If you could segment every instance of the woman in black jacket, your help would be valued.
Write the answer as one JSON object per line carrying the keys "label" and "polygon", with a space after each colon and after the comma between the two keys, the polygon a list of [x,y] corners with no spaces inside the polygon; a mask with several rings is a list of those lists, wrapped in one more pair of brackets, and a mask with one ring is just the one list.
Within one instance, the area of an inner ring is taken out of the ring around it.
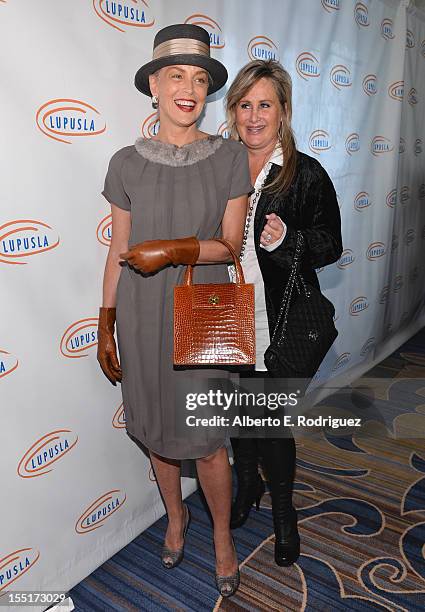
{"label": "woman in black jacket", "polygon": [[[257,60],[249,63],[240,70],[227,94],[227,116],[231,137],[243,141],[248,151],[251,181],[256,188],[250,199],[241,256],[241,260],[246,281],[255,283],[256,305],[256,346],[257,354],[255,371],[241,373],[243,377],[268,377],[263,354],[269,345],[290,271],[295,249],[297,230],[302,230],[305,242],[300,269],[306,281],[319,289],[319,284],[315,269],[336,262],[342,253],[341,226],[339,209],[333,185],[327,173],[317,160],[296,150],[295,141],[291,126],[292,104],[292,86],[290,76],[278,62]],[[295,562],[299,555],[300,544],[297,526],[297,514],[292,503],[296,456],[294,439],[290,433],[281,438],[232,439],[238,483],[237,496],[232,508],[231,528],[244,525],[254,500],[258,505],[265,488],[258,471],[258,461],[261,456],[270,485],[275,536],[275,562],[281,566],[288,566]]]}

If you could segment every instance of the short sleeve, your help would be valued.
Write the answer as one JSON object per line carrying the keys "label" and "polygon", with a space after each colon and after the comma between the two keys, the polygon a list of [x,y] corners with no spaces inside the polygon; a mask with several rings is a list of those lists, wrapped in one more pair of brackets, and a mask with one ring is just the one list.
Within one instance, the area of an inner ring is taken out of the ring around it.
{"label": "short sleeve", "polygon": [[233,199],[246,194],[250,194],[254,191],[251,183],[248,160],[248,153],[244,146],[240,144],[234,158],[231,176],[231,183],[229,195],[229,199]]}
{"label": "short sleeve", "polygon": [[122,150],[120,150],[111,158],[105,180],[104,188],[102,194],[108,201],[109,203],[114,204],[120,208],[129,211],[131,210],[131,203],[123,184],[123,167],[126,156],[124,155]]}

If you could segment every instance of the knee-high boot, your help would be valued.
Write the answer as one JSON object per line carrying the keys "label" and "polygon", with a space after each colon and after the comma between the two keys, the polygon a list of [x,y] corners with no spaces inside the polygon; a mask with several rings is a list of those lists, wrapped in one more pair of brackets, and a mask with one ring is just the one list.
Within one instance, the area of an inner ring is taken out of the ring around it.
{"label": "knee-high boot", "polygon": [[259,439],[259,451],[262,457],[265,469],[270,485],[272,501],[272,508],[275,536],[275,560],[278,566],[289,566],[296,561],[300,553],[300,540],[297,525],[297,514],[292,502],[293,485],[295,475],[296,453],[294,438],[290,437],[277,439]]}
{"label": "knee-high boot", "polygon": [[240,527],[246,522],[253,503],[256,501],[256,508],[258,510],[261,497],[265,491],[265,485],[258,471],[258,448],[256,439],[240,438],[232,438],[231,441],[234,455],[235,465],[238,483],[237,494],[231,510],[231,520],[230,525],[231,529]]}

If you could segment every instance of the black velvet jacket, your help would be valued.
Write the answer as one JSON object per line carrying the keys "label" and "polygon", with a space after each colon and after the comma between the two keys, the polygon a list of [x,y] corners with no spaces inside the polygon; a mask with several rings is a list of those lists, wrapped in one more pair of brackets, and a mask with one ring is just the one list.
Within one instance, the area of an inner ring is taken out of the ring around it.
{"label": "black velvet jacket", "polygon": [[[297,164],[295,177],[291,186],[285,194],[276,196],[270,195],[264,189],[258,202],[254,222],[254,236],[256,252],[265,287],[266,304],[270,334],[274,331],[276,315],[279,311],[285,286],[288,280],[296,243],[296,230],[302,230],[306,245],[301,260],[301,271],[306,281],[319,288],[319,283],[315,269],[332,263],[338,260],[342,252],[341,223],[339,208],[334,187],[326,171],[316,159],[297,151]],[[265,214],[275,213],[287,224],[287,232],[282,244],[273,251],[269,252],[260,247],[260,236],[266,221]],[[270,183],[279,171],[279,166],[273,164],[264,186]]]}

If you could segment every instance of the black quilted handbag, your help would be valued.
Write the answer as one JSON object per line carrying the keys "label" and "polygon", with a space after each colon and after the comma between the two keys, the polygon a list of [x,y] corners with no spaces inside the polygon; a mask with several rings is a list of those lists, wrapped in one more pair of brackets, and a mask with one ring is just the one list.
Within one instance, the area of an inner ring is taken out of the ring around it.
{"label": "black quilted handbag", "polygon": [[[302,232],[298,231],[294,257],[288,282],[285,288],[281,306],[277,319],[270,345],[267,349],[264,356],[266,367],[272,377],[287,378],[309,378],[313,377],[323,359],[338,335],[333,319],[335,311],[333,304],[316,288],[306,283],[299,270],[301,253],[304,249],[304,239]],[[294,289],[298,292],[298,296],[292,301]]]}

